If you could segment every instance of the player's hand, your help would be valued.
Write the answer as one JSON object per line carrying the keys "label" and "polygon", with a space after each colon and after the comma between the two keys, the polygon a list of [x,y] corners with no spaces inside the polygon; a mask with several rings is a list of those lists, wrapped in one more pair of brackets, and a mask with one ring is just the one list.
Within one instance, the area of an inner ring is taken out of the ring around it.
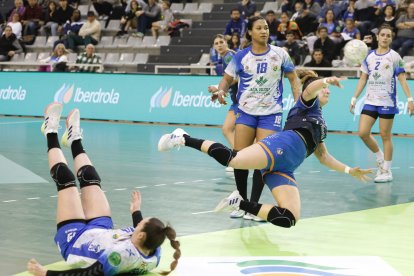
{"label": "player's hand", "polygon": [[356,168],[351,168],[349,172],[350,175],[361,181],[366,182],[370,180],[372,179],[366,175],[372,173],[372,170],[370,169],[362,169],[358,167],[354,167]]}
{"label": "player's hand", "polygon": [[356,103],[356,99],[354,96],[351,100],[350,107],[350,113],[354,114],[354,110]]}
{"label": "player's hand", "polygon": [[214,93],[218,91],[219,90],[217,86],[215,85],[211,85],[209,86],[208,87],[208,92],[210,93]]}
{"label": "player's hand", "polygon": [[411,102],[408,102],[408,107],[407,105],[409,115],[412,116],[414,115],[414,103],[413,101],[409,101]]}
{"label": "player's hand", "polygon": [[339,77],[333,76],[332,77],[328,77],[325,79],[327,84],[339,87],[339,88],[343,88],[342,84],[340,82],[347,79],[347,77],[342,77],[344,76],[337,78]]}
{"label": "player's hand", "polygon": [[46,276],[47,270],[40,264],[34,259],[32,259],[28,262],[27,267],[28,272],[36,276]]}
{"label": "player's hand", "polygon": [[214,101],[218,100],[220,104],[225,105],[228,103],[226,102],[225,97],[227,96],[227,92],[226,94],[223,90],[219,90],[217,91],[212,94],[211,101],[216,102]]}
{"label": "player's hand", "polygon": [[141,195],[140,191],[136,190],[137,191],[133,191],[131,194],[130,210],[131,214],[135,212],[135,211],[139,211],[141,208]]}

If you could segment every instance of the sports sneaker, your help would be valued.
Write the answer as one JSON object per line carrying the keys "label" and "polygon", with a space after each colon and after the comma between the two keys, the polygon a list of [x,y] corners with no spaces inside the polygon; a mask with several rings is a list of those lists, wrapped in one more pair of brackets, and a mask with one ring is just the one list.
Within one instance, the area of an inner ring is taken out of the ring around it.
{"label": "sports sneaker", "polygon": [[239,209],[235,209],[237,210],[234,210],[231,212],[229,217],[232,218],[240,218],[244,216],[245,215],[245,211]]}
{"label": "sports sneaker", "polygon": [[253,220],[254,216],[252,214],[248,213],[246,213],[243,217],[243,219],[248,220]]}
{"label": "sports sneaker", "polygon": [[235,190],[227,197],[221,200],[221,202],[215,207],[214,211],[217,212],[231,210],[237,210],[239,207],[241,200],[243,200],[243,198],[242,198],[237,190]]}
{"label": "sports sneaker", "polygon": [[45,136],[49,133],[58,133],[58,129],[61,128],[59,124],[61,115],[63,109],[63,105],[62,104],[57,102],[53,102],[46,107],[44,114],[44,121],[41,127],[41,131]]}
{"label": "sports sneaker", "polygon": [[379,183],[391,182],[393,179],[392,173],[391,170],[381,170],[381,173],[375,177],[374,182]]}
{"label": "sports sneaker", "polygon": [[180,147],[185,145],[185,140],[183,136],[184,134],[189,135],[183,129],[179,128],[177,128],[171,133],[163,135],[160,139],[158,145],[158,150],[162,152],[167,151],[175,147]]}
{"label": "sports sneaker", "polygon": [[225,170],[225,172],[231,173],[234,172],[234,168],[230,167],[226,167]]}
{"label": "sports sneaker", "polygon": [[377,177],[381,174],[383,170],[384,160],[382,159],[377,159],[377,168],[376,177]]}
{"label": "sports sneaker", "polygon": [[82,130],[80,127],[80,113],[78,109],[75,109],[71,111],[66,120],[66,130],[62,137],[61,143],[66,147],[70,147],[73,141],[78,140],[83,138],[82,135]]}

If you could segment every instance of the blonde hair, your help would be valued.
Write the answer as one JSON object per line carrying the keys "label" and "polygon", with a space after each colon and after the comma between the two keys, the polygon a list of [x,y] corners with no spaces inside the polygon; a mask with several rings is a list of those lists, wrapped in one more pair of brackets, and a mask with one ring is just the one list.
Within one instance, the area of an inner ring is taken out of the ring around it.
{"label": "blonde hair", "polygon": [[52,55],[54,56],[58,56],[58,49],[62,49],[63,50],[63,54],[67,54],[68,52],[63,43],[60,43],[56,45],[53,51]]}

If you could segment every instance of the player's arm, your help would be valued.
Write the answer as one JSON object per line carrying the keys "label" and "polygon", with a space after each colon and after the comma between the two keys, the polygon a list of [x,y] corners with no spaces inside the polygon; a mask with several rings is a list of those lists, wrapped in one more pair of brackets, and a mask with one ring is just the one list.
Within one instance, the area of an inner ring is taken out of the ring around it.
{"label": "player's arm", "polygon": [[28,263],[27,268],[30,273],[36,276],[81,276],[85,275],[92,276],[99,276],[104,275],[103,265],[97,261],[97,262],[86,268],[80,268],[70,269],[62,271],[48,270],[37,262],[35,259],[31,259]]}
{"label": "player's arm", "polygon": [[362,92],[365,86],[368,79],[368,74],[363,72],[362,72],[356,88],[354,95],[351,100],[350,108],[350,112],[353,113],[354,113],[353,109],[355,108],[356,101]]}
{"label": "player's arm", "polygon": [[414,105],[413,100],[408,84],[407,85],[406,75],[405,73],[401,73],[398,75],[398,79],[400,83],[405,95],[406,95],[408,103],[408,111],[410,116],[414,115]]}
{"label": "player's arm", "polygon": [[131,194],[130,211],[132,216],[133,224],[134,229],[143,218],[141,211],[141,195],[139,191],[133,191]]}
{"label": "player's arm", "polygon": [[351,168],[334,158],[328,151],[325,144],[322,141],[317,147],[314,153],[316,157],[320,162],[322,164],[329,168],[339,172],[342,172],[347,173],[356,178],[364,182],[365,182],[370,179],[370,178],[365,175],[373,172],[369,169],[361,169],[358,167]]}
{"label": "player's arm", "polygon": [[297,101],[300,95],[300,82],[296,73],[296,71],[291,71],[293,72],[285,72],[285,75],[288,79],[290,83],[292,89],[292,93],[294,98],[295,103]]}
{"label": "player's arm", "polygon": [[333,76],[331,77],[316,80],[310,83],[306,88],[302,95],[303,100],[307,102],[316,98],[322,89],[326,88],[330,85],[334,85],[340,88],[344,87],[339,82],[346,79],[346,77],[342,77],[338,78],[338,77]]}
{"label": "player's arm", "polygon": [[220,104],[227,104],[225,97],[227,96],[227,92],[229,88],[232,84],[234,80],[234,78],[226,73],[225,72],[219,84],[218,89],[212,96],[212,101],[218,100]]}

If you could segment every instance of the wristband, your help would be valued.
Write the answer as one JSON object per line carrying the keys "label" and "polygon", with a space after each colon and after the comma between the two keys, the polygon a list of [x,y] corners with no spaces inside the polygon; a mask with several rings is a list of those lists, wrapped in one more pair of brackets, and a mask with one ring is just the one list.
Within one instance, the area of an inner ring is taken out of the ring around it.
{"label": "wristband", "polygon": [[355,105],[356,103],[356,99],[357,101],[356,97],[352,97],[351,100],[351,105]]}
{"label": "wristband", "polygon": [[352,169],[348,166],[346,166],[344,170],[345,173],[348,174],[350,173],[350,169]]}
{"label": "wristband", "polygon": [[409,97],[408,99],[407,97],[407,102],[413,102],[413,97]]}
{"label": "wristband", "polygon": [[323,78],[323,84],[328,85],[330,84],[327,82],[327,78]]}
{"label": "wristband", "polygon": [[223,92],[224,94],[224,91],[222,89],[217,91],[213,94],[215,95],[218,95]]}

